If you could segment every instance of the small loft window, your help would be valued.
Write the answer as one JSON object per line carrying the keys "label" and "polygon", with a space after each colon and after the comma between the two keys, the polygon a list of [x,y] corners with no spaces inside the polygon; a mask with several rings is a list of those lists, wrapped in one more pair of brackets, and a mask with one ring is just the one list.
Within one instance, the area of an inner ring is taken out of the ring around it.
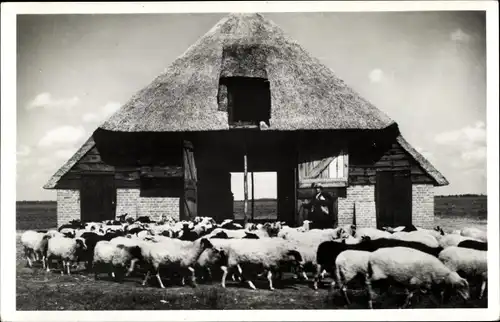
{"label": "small loft window", "polygon": [[228,77],[221,78],[219,90],[219,109],[228,111],[228,118],[229,124],[234,126],[243,125],[253,125],[258,126],[263,120],[269,127],[271,104],[270,85],[268,80],[263,78],[249,77]]}

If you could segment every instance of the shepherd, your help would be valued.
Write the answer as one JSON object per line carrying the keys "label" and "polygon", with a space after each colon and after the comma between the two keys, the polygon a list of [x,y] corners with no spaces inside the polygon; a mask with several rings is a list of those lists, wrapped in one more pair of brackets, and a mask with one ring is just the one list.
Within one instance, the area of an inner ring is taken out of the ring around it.
{"label": "shepherd", "polygon": [[309,211],[308,219],[312,221],[312,225],[311,229],[315,228],[318,229],[336,228],[338,224],[336,216],[333,211],[333,200],[332,196],[328,193],[323,191],[323,186],[319,183],[313,183],[311,187],[312,187],[314,195],[308,203],[303,204],[303,207]]}

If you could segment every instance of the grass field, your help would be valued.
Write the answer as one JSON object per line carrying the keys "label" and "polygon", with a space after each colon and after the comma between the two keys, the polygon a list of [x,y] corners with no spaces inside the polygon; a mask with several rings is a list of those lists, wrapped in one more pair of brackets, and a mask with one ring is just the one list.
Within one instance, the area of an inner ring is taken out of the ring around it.
{"label": "grass field", "polygon": [[[325,287],[315,292],[310,286],[310,281],[295,282],[286,274],[282,283],[277,282],[275,291],[267,290],[267,281],[263,278],[254,283],[260,289],[255,292],[233,282],[228,282],[226,290],[222,288],[218,280],[208,284],[200,283],[196,289],[189,286],[178,286],[175,281],[170,285],[166,276],[163,278],[166,290],[159,289],[154,278],[149,286],[141,287],[141,277],[132,277],[121,283],[111,281],[106,274],[101,274],[101,280],[95,281],[93,275],[88,275],[80,270],[69,276],[61,276],[58,270],[48,273],[44,272],[41,267],[27,268],[22,257],[22,251],[19,239],[23,229],[38,229],[55,227],[54,204],[46,203],[22,205],[18,207],[18,227],[16,245],[17,254],[16,297],[18,310],[159,310],[182,309],[345,309],[342,298],[336,291],[333,298],[329,297]],[[453,201],[436,199],[436,224],[450,230],[468,225],[486,229],[486,199],[474,203],[470,199],[468,203],[461,200],[457,203]],[[374,308],[397,308],[404,299],[403,290],[396,289],[392,295],[382,295],[375,300]],[[361,286],[355,284],[349,293],[352,303],[348,309],[366,309],[366,295]],[[487,297],[480,300],[474,299],[465,304],[454,296],[446,308],[468,307],[473,308],[487,308]],[[413,301],[412,308],[439,308],[428,296],[422,295]],[[272,201],[266,201],[261,206],[255,205],[263,215],[266,209],[272,208]],[[471,294],[477,297],[479,286],[474,283],[471,287]],[[48,223],[43,222],[48,219]]]}

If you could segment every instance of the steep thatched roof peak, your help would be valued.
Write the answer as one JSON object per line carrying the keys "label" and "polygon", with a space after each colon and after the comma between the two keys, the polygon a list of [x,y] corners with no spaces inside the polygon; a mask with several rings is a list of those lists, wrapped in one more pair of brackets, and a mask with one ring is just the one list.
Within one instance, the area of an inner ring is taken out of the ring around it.
{"label": "steep thatched roof peak", "polygon": [[382,129],[393,123],[391,119],[366,100],[361,97],[336,76],[334,72],[308,53],[295,41],[285,34],[281,28],[260,14],[254,13],[232,13],[222,19],[179,57],[162,73],[147,86],[138,92],[100,127],[104,130],[126,132],[167,132],[229,130],[227,111],[221,109],[218,102],[220,76],[247,76],[256,77],[263,74],[269,80],[271,95],[271,116],[269,130],[360,129]]}

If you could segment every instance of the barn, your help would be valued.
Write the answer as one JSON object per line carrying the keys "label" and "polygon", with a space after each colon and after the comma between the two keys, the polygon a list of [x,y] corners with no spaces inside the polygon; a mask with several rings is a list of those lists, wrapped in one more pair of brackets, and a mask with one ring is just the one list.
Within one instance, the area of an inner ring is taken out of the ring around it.
{"label": "barn", "polygon": [[434,187],[448,185],[447,179],[403,138],[397,123],[353,90],[317,59],[313,57],[277,25],[260,14],[228,14],[148,85],[137,93],[98,128],[76,153],[49,179],[44,188],[57,190],[57,213],[59,225],[74,219],[97,221],[112,219],[120,215],[149,216],[156,221],[166,215],[179,219],[188,219],[197,216],[210,216],[217,220],[233,217],[233,200],[231,191],[230,172],[277,172],[277,218],[291,225],[300,223],[307,214],[303,214],[301,204],[312,195],[311,184],[319,181],[334,198],[333,211],[337,213],[340,225],[355,222],[358,226],[377,227],[410,224],[431,228],[434,221]]}

